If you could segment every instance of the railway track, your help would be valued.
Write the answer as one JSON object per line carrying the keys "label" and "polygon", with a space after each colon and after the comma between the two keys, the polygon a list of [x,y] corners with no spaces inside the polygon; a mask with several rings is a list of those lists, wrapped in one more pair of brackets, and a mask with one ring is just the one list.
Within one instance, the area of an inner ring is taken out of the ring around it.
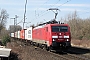
{"label": "railway track", "polygon": [[[76,50],[76,52],[72,50],[67,52],[60,52],[60,53],[53,51],[55,52],[52,52],[48,51],[48,52],[44,49],[42,49],[38,47],[31,45],[29,45],[35,48],[36,50],[37,51],[44,52],[42,53],[46,55],[43,55],[48,57],[48,59],[52,57],[53,57],[53,60],[55,59],[56,60],[90,60],[90,56],[87,56],[82,54],[78,54]],[[20,44],[20,43],[21,42],[17,43]],[[50,57],[50,55],[51,55],[51,56]]]}
{"label": "railway track", "polygon": [[[70,51],[72,52],[59,52],[61,53],[53,51],[52,52],[48,51],[48,53],[52,54],[60,58],[60,60],[90,60],[90,56],[83,55],[79,54],[76,52]],[[39,48],[38,47],[38,49],[39,49]]]}
{"label": "railway track", "polygon": [[[79,52],[77,52],[78,50],[75,51],[75,49],[74,50],[69,50],[69,51],[67,51],[66,52],[64,51],[62,53],[57,53],[57,52],[50,52],[52,54],[59,56],[64,59],[63,60],[90,60],[90,55],[84,55],[84,54],[82,54],[83,52],[85,52],[85,51],[87,52],[87,51],[90,51],[87,49],[87,50],[85,49],[84,51],[83,48],[81,49],[82,50],[80,53]],[[81,52],[82,52],[82,53]],[[89,52],[88,53],[89,53]]]}
{"label": "railway track", "polygon": [[90,49],[85,48],[73,47],[66,53],[73,54],[71,55],[75,54],[76,56],[80,56],[80,58],[82,58],[86,60],[88,60],[89,59],[90,60],[90,53]]}
{"label": "railway track", "polygon": [[90,59],[85,57],[81,55],[82,56],[79,55],[71,54],[67,53],[69,54],[63,56],[70,58],[72,60],[90,60]]}
{"label": "railway track", "polygon": [[60,57],[64,59],[62,60],[90,60],[90,57],[82,55],[72,54],[66,52],[58,53],[52,52],[48,52],[57,56],[61,56]]}

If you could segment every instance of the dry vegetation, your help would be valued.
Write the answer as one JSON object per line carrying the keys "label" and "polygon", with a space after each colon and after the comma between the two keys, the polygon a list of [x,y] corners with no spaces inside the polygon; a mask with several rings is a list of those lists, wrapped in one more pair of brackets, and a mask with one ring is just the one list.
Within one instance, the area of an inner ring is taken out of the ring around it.
{"label": "dry vegetation", "polygon": [[85,48],[89,48],[90,50],[90,40],[79,40],[73,39],[71,42],[72,46],[80,47]]}
{"label": "dry vegetation", "polygon": [[[79,18],[76,11],[72,14],[68,15],[68,17],[66,18],[64,18],[68,20],[66,22],[66,20],[64,21],[70,25],[71,32],[71,35],[72,39],[85,40],[90,40],[90,18],[84,19]],[[63,19],[63,20],[64,20],[64,19]]]}

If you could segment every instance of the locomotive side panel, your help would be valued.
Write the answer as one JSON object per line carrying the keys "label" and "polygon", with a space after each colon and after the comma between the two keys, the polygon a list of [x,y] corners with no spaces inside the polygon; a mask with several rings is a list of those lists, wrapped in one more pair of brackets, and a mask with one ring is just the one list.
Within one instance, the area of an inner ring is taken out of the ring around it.
{"label": "locomotive side panel", "polygon": [[48,25],[44,27],[45,29],[45,35],[46,45],[49,46],[51,45],[51,29],[50,25]]}
{"label": "locomotive side panel", "polygon": [[52,41],[51,34],[51,29],[49,25],[46,26],[48,27],[37,28],[33,29],[33,42],[36,42],[42,44],[47,44],[45,45],[50,46],[52,42],[51,39]]}
{"label": "locomotive side panel", "polygon": [[43,28],[36,28],[38,29],[33,29],[33,33],[32,38],[33,36],[33,41],[41,44],[45,44],[46,40],[45,39],[45,29]]}

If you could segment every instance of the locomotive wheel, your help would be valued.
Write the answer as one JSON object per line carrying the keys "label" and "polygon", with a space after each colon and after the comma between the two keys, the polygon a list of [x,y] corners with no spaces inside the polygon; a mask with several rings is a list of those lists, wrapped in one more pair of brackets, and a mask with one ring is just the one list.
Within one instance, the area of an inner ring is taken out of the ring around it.
{"label": "locomotive wheel", "polygon": [[36,43],[36,46],[39,47],[39,45],[40,44]]}
{"label": "locomotive wheel", "polygon": [[41,49],[43,49],[42,44],[38,44]]}
{"label": "locomotive wheel", "polygon": [[50,48],[46,45],[45,48],[48,52]]}
{"label": "locomotive wheel", "polygon": [[50,46],[49,49],[50,52],[52,52],[52,46]]}
{"label": "locomotive wheel", "polygon": [[43,45],[41,43],[41,49],[43,49]]}
{"label": "locomotive wheel", "polygon": [[30,42],[31,45],[33,45],[33,42]]}

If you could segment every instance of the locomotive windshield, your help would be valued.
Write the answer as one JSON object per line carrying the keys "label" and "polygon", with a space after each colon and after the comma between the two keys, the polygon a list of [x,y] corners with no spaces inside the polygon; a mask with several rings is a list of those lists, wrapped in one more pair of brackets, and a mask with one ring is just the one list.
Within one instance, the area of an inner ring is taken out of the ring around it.
{"label": "locomotive windshield", "polygon": [[68,27],[66,26],[52,26],[52,32],[67,32],[68,31]]}

